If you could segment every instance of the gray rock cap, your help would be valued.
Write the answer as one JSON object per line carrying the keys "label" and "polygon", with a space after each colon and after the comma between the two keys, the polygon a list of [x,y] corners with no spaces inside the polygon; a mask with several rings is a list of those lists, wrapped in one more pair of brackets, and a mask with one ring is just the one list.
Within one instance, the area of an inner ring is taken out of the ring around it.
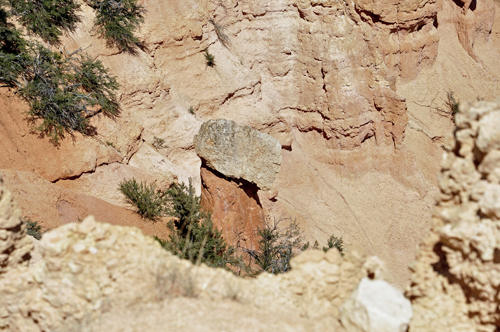
{"label": "gray rock cap", "polygon": [[281,167],[281,145],[276,139],[269,135],[258,131],[246,126],[238,124],[230,120],[222,119],[217,119],[204,122],[194,140],[197,155],[211,168],[219,172],[228,177],[244,179],[257,185],[260,189],[267,190],[271,189],[274,180]]}

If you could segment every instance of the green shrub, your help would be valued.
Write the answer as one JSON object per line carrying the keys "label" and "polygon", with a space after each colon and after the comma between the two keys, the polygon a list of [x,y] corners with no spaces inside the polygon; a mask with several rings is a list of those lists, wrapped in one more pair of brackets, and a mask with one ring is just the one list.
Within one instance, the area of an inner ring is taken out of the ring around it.
{"label": "green shrub", "polygon": [[203,263],[213,267],[217,267],[228,268],[228,266],[239,266],[241,261],[236,255],[236,250],[232,247],[228,245],[222,236],[222,232],[215,227],[209,213],[202,211],[200,205],[200,197],[196,196],[190,180],[189,187],[182,183],[180,185],[174,184],[167,192],[169,206],[167,209],[167,214],[176,218],[176,221],[170,221],[168,225],[171,232],[169,240],[164,243],[160,242],[164,248],[181,258],[187,259],[196,264]]}
{"label": "green shrub", "polygon": [[153,141],[152,146],[157,149],[166,148],[165,141],[164,139],[156,136],[154,136],[154,140]]}
{"label": "green shrub", "polygon": [[[63,31],[72,31],[79,21],[78,12],[80,4],[75,0],[0,0],[0,81],[9,86],[18,88],[17,93],[29,103],[30,109],[27,113],[28,120],[34,125],[34,129],[47,136],[57,145],[60,139],[67,133],[78,131],[84,134],[92,134],[95,128],[89,126],[89,117],[99,113],[112,117],[119,113],[119,106],[114,92],[119,88],[117,81],[99,61],[92,58],[80,50],[69,54],[54,51],[37,43],[28,41],[9,21],[10,15],[17,15],[19,22],[25,26],[27,31],[53,44],[58,42]],[[94,0],[100,9],[108,3],[113,3],[115,7],[139,8],[133,0],[113,1]],[[121,12],[115,12],[118,16],[111,19],[124,22],[128,20],[120,18]]]}
{"label": "green shrub", "polygon": [[111,117],[118,114],[119,108],[114,91],[118,89],[118,84],[115,78],[110,76],[100,61],[93,59],[79,51],[72,54],[64,55],[54,52],[39,44],[34,44],[29,47],[29,57],[16,57],[15,63],[22,69],[15,83],[19,86],[18,94],[29,103],[30,108],[27,114],[29,120],[34,124],[41,122],[35,129],[43,135],[49,136],[56,146],[66,132],[78,131],[85,134],[89,133],[92,129],[89,125],[89,116],[95,115],[99,111]]}
{"label": "green shrub", "polygon": [[[256,251],[242,248],[248,255],[250,259],[249,265],[253,265],[254,267],[250,274],[254,276],[264,272],[276,274],[284,273],[290,270],[290,260],[302,251],[309,249],[310,245],[309,242],[304,242],[301,229],[296,221],[289,218],[281,218],[272,222],[266,222],[266,226],[256,231],[260,238],[259,243],[259,247]],[[342,238],[338,238],[333,235],[327,240],[327,246],[322,248],[325,252],[332,248],[336,248],[343,256],[344,244]],[[316,240],[311,249],[318,249],[319,244]]]}
{"label": "green shrub", "polygon": [[449,111],[452,115],[454,115],[459,112],[459,108],[460,102],[455,98],[454,93],[453,91],[448,91],[447,94],[446,106],[448,107]]}
{"label": "green shrub", "polygon": [[74,31],[76,24],[81,20],[76,13],[80,10],[80,4],[74,0],[8,0],[12,9],[12,13],[18,16],[21,24],[26,27],[28,33],[36,35],[40,37],[44,40],[53,43],[58,43],[63,31]]}
{"label": "green shrub", "polygon": [[40,240],[42,236],[43,232],[41,232],[42,227],[40,225],[39,226],[37,221],[31,221],[31,219],[26,217],[22,217],[24,218],[21,218],[21,221],[27,225],[27,235],[29,235],[33,237],[38,240]]}
{"label": "green shrub", "polygon": [[[266,226],[256,231],[260,238],[258,245],[258,250],[253,250],[243,249],[251,258],[250,263],[257,267],[251,274],[256,275],[264,271],[275,274],[284,273],[290,270],[290,261],[297,253],[301,251],[304,246],[302,237],[302,233],[296,221],[286,218],[282,218],[271,222],[266,222]],[[282,223],[290,223],[282,227]]]}
{"label": "green shrub", "polygon": [[129,180],[125,180],[119,183],[119,189],[125,196],[127,202],[136,207],[138,213],[144,218],[154,220],[164,215],[165,211],[166,193],[156,189],[156,183],[138,182],[134,179]]}
{"label": "green shrub", "polygon": [[9,86],[15,87],[17,78],[24,68],[19,64],[23,62],[27,56],[26,53],[27,42],[22,36],[21,32],[16,29],[14,25],[8,22],[8,20],[11,15],[6,9],[6,0],[0,0],[0,81],[2,81]]}
{"label": "green shrub", "polygon": [[213,67],[215,64],[215,56],[209,53],[208,50],[209,49],[205,49],[205,54],[206,65],[210,67]]}
{"label": "green shrub", "polygon": [[129,49],[140,41],[134,36],[134,32],[144,20],[144,14],[145,10],[142,6],[137,4],[137,0],[87,0],[86,2],[95,9],[96,15],[94,23],[97,30],[101,37],[106,39],[109,46],[115,46],[122,50]]}
{"label": "green shrub", "polygon": [[344,257],[344,243],[342,237],[338,238],[333,235],[331,235],[331,236],[327,241],[327,246],[322,248],[324,252],[327,252],[329,249],[334,248],[338,250],[342,257],[343,255]]}

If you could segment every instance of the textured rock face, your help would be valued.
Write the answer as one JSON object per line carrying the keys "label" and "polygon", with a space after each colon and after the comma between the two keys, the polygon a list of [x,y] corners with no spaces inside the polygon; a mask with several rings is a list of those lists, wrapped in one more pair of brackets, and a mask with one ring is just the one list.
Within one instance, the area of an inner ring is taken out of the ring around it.
{"label": "textured rock face", "polygon": [[[149,0],[142,2],[146,9],[146,19],[138,34],[143,47],[134,55],[108,48],[92,31],[93,11],[83,3],[82,24],[62,41],[68,52],[82,48],[103,61],[122,86],[118,94],[122,110],[121,116],[114,120],[104,118],[94,119],[100,134],[92,139],[76,135],[75,142],[68,138],[58,150],[30,133],[21,115],[27,108],[17,100],[0,94],[1,158],[0,167],[32,172],[50,181],[66,178],[70,181],[85,173],[92,173],[106,163],[122,162],[156,175],[172,171],[184,183],[190,176],[201,189],[199,174],[200,162],[193,145],[193,138],[204,121],[217,118],[231,119],[277,138],[284,150],[281,170],[274,183],[276,190],[260,199],[265,212],[272,217],[282,215],[296,217],[308,237],[323,242],[333,233],[344,236],[348,244],[358,244],[385,260],[401,286],[408,284],[407,264],[414,259],[414,247],[429,230],[444,135],[452,126],[449,116],[442,113],[447,91],[455,91],[460,100],[499,96],[500,64],[500,20],[494,14],[499,2],[459,0],[357,1],[180,0]],[[88,176],[93,193],[108,187],[96,176]],[[203,53],[206,48],[217,58],[213,69],[206,66]],[[224,48],[209,17],[231,41]],[[165,140],[165,147],[154,151],[148,148],[156,136]],[[102,172],[112,170],[104,165]]]}
{"label": "textured rock face", "polygon": [[33,246],[30,240],[26,235],[26,224],[23,224],[20,219],[21,215],[21,211],[14,202],[11,192],[5,187],[2,175],[0,173],[0,275],[11,269],[21,265],[27,265],[29,260],[29,253]]}
{"label": "textured rock face", "polygon": [[[363,277],[379,279],[387,276],[384,264],[377,257],[367,257],[360,248],[350,247],[342,259],[337,250],[305,252],[291,261],[292,271],[279,276],[263,274],[256,279],[239,278],[224,270],[193,265],[164,251],[154,239],[144,236],[137,228],[121,227],[95,222],[94,217],[87,217],[83,222],[68,224],[45,234],[39,244],[42,259],[30,267],[11,267],[0,278],[0,328],[11,331],[130,331],[147,326],[149,331],[193,331],[206,321],[212,332],[226,328],[232,330],[255,331],[255,326],[283,326],[299,331],[341,331],[338,308],[348,297]],[[229,308],[230,315],[219,316],[223,308]],[[196,312],[196,316],[185,320],[192,312]]]}
{"label": "textured rock face", "polygon": [[155,222],[141,218],[138,214],[128,209],[114,205],[92,196],[62,188],[32,173],[9,170],[0,170],[0,174],[3,174],[5,184],[11,192],[18,205],[23,210],[23,215],[39,223],[45,229],[54,229],[62,225],[82,220],[88,215],[93,214],[104,222],[126,226],[137,226],[147,235],[156,235],[162,238],[167,238],[169,233],[166,226],[167,217]]}
{"label": "textured rock face", "polygon": [[260,188],[264,190],[269,190],[272,186],[277,173],[279,172],[281,164],[281,146],[277,140],[270,135],[262,133],[247,126],[240,125],[232,121],[223,119],[209,120],[202,125],[199,132],[194,139],[197,154],[205,162],[207,166],[217,171],[230,178],[241,179],[254,183]]}
{"label": "textured rock face", "polygon": [[341,312],[340,318],[344,327],[349,331],[356,332],[396,332],[407,331],[412,315],[412,310],[410,301],[404,297],[401,292],[382,280],[371,280],[367,278],[363,278],[359,284],[357,289],[352,293],[350,297],[340,308]]}
{"label": "textured rock face", "polygon": [[412,284],[406,294],[412,299],[415,315],[411,325],[411,331],[496,331],[500,326],[500,315],[498,310],[500,291],[500,255],[500,209],[499,205],[500,183],[498,175],[500,148],[500,101],[495,102],[479,102],[463,104],[455,118],[457,129],[448,144],[443,163],[440,182],[441,195],[434,213],[434,229],[432,234],[422,245],[418,263],[413,266]]}
{"label": "textured rock face", "polygon": [[[116,206],[130,208],[130,205],[126,203],[124,195],[119,190],[119,183],[125,180],[129,180],[133,178],[140,182],[144,181],[150,183],[155,182],[158,189],[166,190],[176,180],[172,173],[158,171],[157,174],[135,167],[118,163],[114,163],[109,165],[104,165],[98,168],[93,173],[83,174],[76,179],[68,180],[60,180],[56,182],[57,186],[76,192],[98,198]],[[101,185],[96,186],[96,182]]]}
{"label": "textured rock face", "polygon": [[228,179],[206,167],[202,166],[201,171],[202,186],[201,199],[201,206],[204,210],[209,211],[216,226],[223,231],[223,235],[229,244],[254,250],[258,248],[259,237],[256,231],[264,226],[265,216],[257,194],[258,188],[253,184],[248,182]]}

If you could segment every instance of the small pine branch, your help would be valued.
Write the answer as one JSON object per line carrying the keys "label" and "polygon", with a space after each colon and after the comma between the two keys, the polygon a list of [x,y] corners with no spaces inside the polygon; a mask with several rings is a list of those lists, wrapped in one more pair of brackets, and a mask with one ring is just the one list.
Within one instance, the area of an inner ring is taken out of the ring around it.
{"label": "small pine branch", "polygon": [[225,27],[222,25],[217,23],[211,18],[208,20],[213,26],[219,41],[224,47],[228,48],[230,41],[229,37],[226,35],[224,31]]}
{"label": "small pine branch", "polygon": [[61,36],[64,31],[74,31],[78,22],[80,22],[80,16],[76,13],[80,11],[80,4],[74,0],[8,0],[13,14],[18,16],[20,22],[26,29],[30,33],[39,36],[44,40],[53,44],[58,44]]}
{"label": "small pine branch", "polygon": [[460,102],[455,98],[454,93],[453,91],[448,91],[447,94],[446,106],[448,107],[449,111],[452,115],[454,115],[459,112],[459,110]]}
{"label": "small pine branch", "polygon": [[108,46],[114,46],[123,51],[131,48],[139,42],[138,38],[134,34],[135,30],[144,22],[144,13],[146,12],[143,6],[137,4],[137,0],[87,0],[86,2],[96,10],[96,17],[94,22],[97,32],[101,37],[106,39]]}
{"label": "small pine branch", "polygon": [[205,54],[206,65],[210,67],[216,66],[215,65],[215,56],[209,53],[208,50],[209,49],[205,49]]}

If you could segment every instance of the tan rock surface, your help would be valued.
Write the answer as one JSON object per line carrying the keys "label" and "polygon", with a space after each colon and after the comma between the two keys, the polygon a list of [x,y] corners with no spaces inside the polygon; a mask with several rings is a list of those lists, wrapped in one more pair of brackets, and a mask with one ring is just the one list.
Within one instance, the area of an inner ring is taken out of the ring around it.
{"label": "tan rock surface", "polygon": [[498,310],[500,291],[499,267],[500,239],[499,223],[500,217],[498,204],[499,198],[499,183],[496,172],[500,164],[497,157],[500,147],[499,127],[494,125],[500,116],[500,99],[495,102],[479,102],[463,104],[455,118],[457,129],[447,145],[440,178],[441,193],[434,214],[434,228],[432,234],[422,243],[418,262],[412,266],[412,283],[406,294],[412,301],[415,315],[410,327],[411,331],[497,331],[500,325],[500,317]]}
{"label": "tan rock surface", "polygon": [[[375,257],[367,257],[359,248],[350,248],[343,259],[336,250],[306,252],[292,260],[292,272],[278,276],[263,274],[256,279],[241,279],[224,270],[192,265],[164,251],[154,239],[145,236],[136,228],[122,227],[96,222],[93,217],[87,217],[83,222],[68,224],[44,234],[39,247],[43,259],[31,267],[11,267],[0,278],[0,327],[12,331],[74,331],[83,329],[89,331],[136,331],[142,323],[152,331],[186,331],[200,328],[206,322],[208,330],[263,330],[266,325],[293,331],[342,331],[338,319],[338,307],[349,295],[363,277],[379,279],[385,276],[385,265]],[[221,310],[226,308],[229,315],[221,315]]]}
{"label": "tan rock surface", "polygon": [[16,203],[14,203],[12,194],[4,185],[3,177],[0,174],[0,275],[20,265],[27,266],[29,259],[29,253],[33,247],[33,245],[26,235],[27,228],[25,224],[20,221],[21,212]]}
{"label": "tan rock surface", "polygon": [[83,193],[79,193],[59,187],[32,173],[9,170],[0,170],[3,175],[5,184],[9,190],[23,212],[22,216],[26,216],[40,224],[45,229],[54,229],[65,224],[82,220],[88,215],[93,214],[105,222],[126,226],[135,226],[143,230],[146,235],[155,235],[166,239],[169,233],[166,226],[166,218],[156,222],[143,219],[136,213],[131,210],[120,207]]}

